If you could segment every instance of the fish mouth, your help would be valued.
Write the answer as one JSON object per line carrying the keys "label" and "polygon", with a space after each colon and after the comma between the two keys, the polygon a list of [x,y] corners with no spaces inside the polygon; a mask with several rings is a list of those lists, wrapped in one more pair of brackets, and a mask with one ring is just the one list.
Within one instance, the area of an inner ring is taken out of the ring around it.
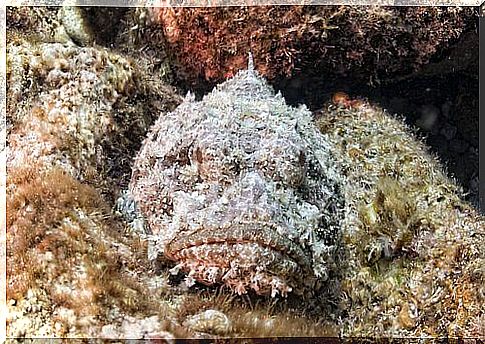
{"label": "fish mouth", "polygon": [[193,231],[185,235],[179,235],[166,246],[165,251],[167,258],[177,262],[176,270],[181,269],[186,272],[191,279],[207,285],[219,284],[225,284],[238,294],[245,294],[250,288],[258,294],[270,294],[274,296],[279,293],[284,296],[290,291],[298,289],[299,284],[308,276],[312,276],[311,261],[309,255],[296,243],[278,233],[274,225],[266,223],[249,223],[228,226],[228,228],[205,228]]}

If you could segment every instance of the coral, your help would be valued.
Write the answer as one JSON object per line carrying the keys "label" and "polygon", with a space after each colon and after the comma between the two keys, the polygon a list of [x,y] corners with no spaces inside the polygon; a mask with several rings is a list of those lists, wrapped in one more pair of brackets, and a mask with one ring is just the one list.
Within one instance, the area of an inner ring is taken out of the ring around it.
{"label": "coral", "polygon": [[194,280],[210,285],[222,282],[240,295],[252,288],[257,294],[285,295],[292,290],[300,295],[304,289],[317,290],[328,275],[333,263],[333,252],[338,244],[340,222],[342,217],[343,200],[340,191],[343,182],[336,167],[330,146],[312,123],[311,114],[304,106],[296,109],[286,105],[281,95],[277,95],[253,69],[239,72],[233,79],[220,85],[199,103],[189,95],[175,112],[160,117],[153,126],[134,163],[130,190],[153,233],[157,236],[156,247],[167,258],[178,262],[173,273],[181,269],[188,273],[187,283],[192,284]]}
{"label": "coral", "polygon": [[419,68],[444,51],[461,33],[470,29],[474,24],[477,13],[475,9],[463,7],[408,7],[361,6],[250,6],[246,7],[192,8],[153,8],[145,17],[145,22],[154,27],[158,26],[164,32],[168,50],[173,57],[179,78],[200,87],[201,80],[219,82],[245,67],[249,50],[253,53],[257,69],[270,80],[301,74],[308,75],[317,73],[328,78],[333,75],[346,76],[351,75],[353,79],[375,82],[410,73]]}

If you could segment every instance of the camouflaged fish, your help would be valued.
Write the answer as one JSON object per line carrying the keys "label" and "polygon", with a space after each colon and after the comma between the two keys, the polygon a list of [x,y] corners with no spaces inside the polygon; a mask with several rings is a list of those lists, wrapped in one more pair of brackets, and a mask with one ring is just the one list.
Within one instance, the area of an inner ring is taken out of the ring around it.
{"label": "camouflaged fish", "polygon": [[343,177],[336,165],[332,150],[325,137],[314,125],[311,114],[305,106],[297,108],[288,106],[281,94],[277,94],[251,66],[234,77],[219,85],[199,102],[190,93],[176,110],[159,118],[151,129],[135,161],[129,190],[151,231],[158,239],[155,249],[176,264],[173,271],[185,271],[188,280],[209,285],[224,284],[240,295],[252,289],[258,294],[285,295],[291,291],[299,294],[323,284],[333,263],[334,252],[338,243],[340,222],[343,216],[344,199],[342,193]]}

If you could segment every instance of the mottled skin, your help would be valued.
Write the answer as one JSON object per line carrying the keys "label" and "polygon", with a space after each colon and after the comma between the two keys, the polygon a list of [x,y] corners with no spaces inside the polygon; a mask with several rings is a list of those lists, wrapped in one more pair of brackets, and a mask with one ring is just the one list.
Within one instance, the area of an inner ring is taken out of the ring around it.
{"label": "mottled skin", "polygon": [[223,283],[240,294],[252,289],[259,294],[286,295],[290,290],[300,294],[325,280],[333,262],[334,252],[338,243],[340,222],[343,215],[343,198],[340,192],[343,181],[325,137],[315,128],[309,111],[304,107],[296,109],[286,105],[281,95],[277,95],[255,71],[249,68],[221,85],[199,102],[188,96],[175,112],[160,117],[152,128],[135,161],[130,190],[157,241],[157,249],[167,258],[178,263],[172,271],[185,270],[189,282],[197,281],[208,285]]}

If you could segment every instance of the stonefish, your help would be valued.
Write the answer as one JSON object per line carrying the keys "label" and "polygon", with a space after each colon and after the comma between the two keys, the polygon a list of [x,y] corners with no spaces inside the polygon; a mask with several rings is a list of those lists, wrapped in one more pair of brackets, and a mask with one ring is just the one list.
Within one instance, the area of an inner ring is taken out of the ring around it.
{"label": "stonefish", "polygon": [[189,94],[181,105],[173,112],[162,116],[156,121],[135,160],[129,190],[156,240],[157,251],[176,263],[173,271],[185,271],[188,280],[209,285],[224,284],[240,295],[252,289],[258,294],[285,295],[290,291],[299,294],[323,284],[334,262],[344,204],[342,192],[343,178],[336,165],[336,159],[326,138],[314,125],[310,111],[304,105],[297,108],[288,106],[280,93],[276,93],[250,65],[247,70],[240,71],[235,77],[219,85],[199,102]]}

